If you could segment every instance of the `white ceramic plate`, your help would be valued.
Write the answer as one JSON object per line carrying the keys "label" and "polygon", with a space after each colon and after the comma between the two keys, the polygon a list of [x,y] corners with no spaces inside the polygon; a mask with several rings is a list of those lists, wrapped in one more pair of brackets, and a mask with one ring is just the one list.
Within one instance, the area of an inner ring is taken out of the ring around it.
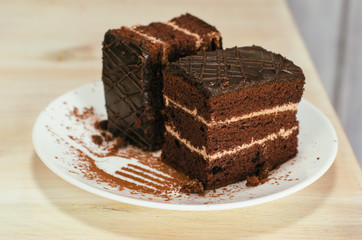
{"label": "white ceramic plate", "polygon": [[[33,143],[36,151],[41,160],[56,174],[70,183],[82,189],[107,198],[126,203],[149,207],[176,210],[216,210],[236,208],[254,205],[267,202],[284,197],[305,188],[323,175],[332,164],[337,154],[338,142],[336,133],[332,125],[323,113],[306,100],[302,100],[299,107],[297,116],[300,122],[299,145],[299,152],[297,156],[272,172],[269,181],[256,187],[246,187],[244,181],[213,191],[207,191],[204,196],[183,194],[178,191],[168,192],[168,198],[160,197],[151,193],[139,192],[125,188],[121,189],[106,180],[92,177],[81,168],[86,164],[79,160],[76,149],[80,150],[85,155],[89,155],[95,159],[95,164],[104,171],[116,177],[121,178],[116,171],[131,164],[147,168],[134,157],[127,158],[117,157],[96,157],[98,150],[100,154],[103,150],[91,141],[91,134],[97,134],[97,130],[93,128],[94,121],[106,118],[103,87],[101,82],[95,82],[81,87],[65,94],[51,102],[41,113],[37,119],[33,129]],[[87,115],[82,110],[93,107],[94,114]],[[76,107],[80,112],[73,112]],[[75,118],[82,114],[83,118]],[[123,151],[129,151],[129,146]],[[130,179],[131,184],[136,183]],[[152,155],[160,155],[159,152]]]}

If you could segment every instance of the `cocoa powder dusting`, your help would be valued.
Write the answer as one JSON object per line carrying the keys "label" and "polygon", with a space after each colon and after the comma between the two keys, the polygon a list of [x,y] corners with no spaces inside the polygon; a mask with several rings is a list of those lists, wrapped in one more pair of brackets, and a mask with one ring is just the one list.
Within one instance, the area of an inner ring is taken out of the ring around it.
{"label": "cocoa powder dusting", "polygon": [[[95,180],[99,183],[105,183],[120,190],[127,189],[136,193],[151,194],[169,201],[172,193],[173,192],[189,182],[189,179],[184,175],[174,170],[162,162],[161,162],[159,158],[152,156],[152,154],[145,154],[133,149],[124,150],[119,154],[118,154],[113,157],[121,157],[129,159],[133,158],[139,160],[138,164],[148,167],[156,171],[150,170],[147,168],[136,165],[130,164],[126,167],[124,167],[114,172],[118,175],[125,178],[118,178],[108,173],[97,167],[96,162],[97,160],[91,157],[80,150],[76,149],[78,157],[81,163],[80,166],[84,177],[90,180]],[[129,179],[133,181],[123,180],[125,179]],[[156,173],[161,172],[162,174]]]}
{"label": "cocoa powder dusting", "polygon": [[79,120],[83,120],[91,117],[94,116],[94,108],[92,107],[88,108],[84,108],[81,114],[79,110],[77,107],[74,107],[72,111],[70,112],[70,116],[74,116],[75,117]]}
{"label": "cocoa powder dusting", "polygon": [[[76,121],[86,125],[88,120],[93,120],[93,129],[96,133],[90,136],[89,142],[95,143],[93,146],[89,145],[85,139],[72,135],[68,135],[70,140],[81,146],[80,148],[72,147],[73,151],[77,156],[76,166],[73,167],[79,170],[84,177],[90,180],[94,180],[100,183],[104,183],[111,187],[121,190],[128,190],[132,193],[150,194],[154,196],[162,198],[167,201],[181,194],[180,189],[184,186],[190,183],[189,177],[173,169],[152,154],[133,147],[129,147],[127,142],[122,138],[113,136],[107,129],[107,121],[98,121],[93,108],[84,108],[82,112],[75,106],[68,116],[75,118]],[[108,173],[101,169],[97,166],[97,161],[102,161],[104,159],[118,157],[120,162],[123,159],[131,159],[135,162],[114,171],[114,174]],[[85,149],[88,153],[85,152],[79,148]]]}

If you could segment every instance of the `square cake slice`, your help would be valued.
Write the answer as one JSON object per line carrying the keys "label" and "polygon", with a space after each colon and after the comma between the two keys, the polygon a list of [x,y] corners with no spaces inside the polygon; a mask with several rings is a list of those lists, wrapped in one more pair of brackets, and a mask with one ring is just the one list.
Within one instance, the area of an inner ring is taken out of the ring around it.
{"label": "square cake slice", "polygon": [[297,106],[301,99],[304,90],[305,78],[301,69],[290,61],[278,54],[273,53],[257,46],[250,47],[233,48],[211,52],[205,52],[198,55],[185,57],[167,66],[164,72],[164,94],[166,118],[165,125],[166,130],[162,156],[163,161],[186,174],[192,179],[198,179],[206,189],[216,188],[245,179],[249,176],[262,175],[297,155],[298,137],[299,130],[296,116]]}
{"label": "square cake slice", "polygon": [[156,150],[161,148],[163,142],[164,128],[162,113],[164,106],[162,95],[163,82],[162,72],[166,64],[184,56],[193,55],[204,50],[213,50],[222,48],[221,37],[216,28],[189,14],[186,14],[166,22],[155,22],[145,26],[139,25],[110,30],[105,35],[103,46],[103,63],[102,80],[104,84],[105,96],[108,119],[108,128],[114,135],[123,137],[133,144],[146,150]]}

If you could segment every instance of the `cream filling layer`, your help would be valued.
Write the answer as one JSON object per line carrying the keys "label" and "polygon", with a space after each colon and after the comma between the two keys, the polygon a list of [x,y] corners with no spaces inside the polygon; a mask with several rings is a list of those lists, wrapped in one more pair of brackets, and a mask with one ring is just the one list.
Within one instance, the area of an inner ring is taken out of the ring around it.
{"label": "cream filling layer", "polygon": [[297,111],[297,103],[287,103],[273,108],[265,109],[236,117],[232,117],[228,119],[216,121],[215,120],[209,121],[208,121],[201,116],[197,114],[197,109],[191,110],[175,101],[164,95],[165,105],[165,106],[169,106],[170,102],[171,103],[185,112],[191,115],[200,121],[204,124],[208,126],[227,124],[235,122],[242,120],[259,116],[271,114],[287,111]]}
{"label": "cream filling layer", "polygon": [[200,35],[197,34],[186,29],[179,26],[175,23],[171,21],[167,22],[164,23],[170,26],[174,29],[182,32],[186,34],[187,35],[189,35],[195,37],[197,39],[195,45],[197,49],[201,46],[202,41],[203,41]]}
{"label": "cream filling layer", "polygon": [[241,145],[231,149],[219,151],[211,155],[207,153],[205,146],[204,145],[201,149],[192,145],[187,139],[181,137],[179,133],[172,127],[170,125],[166,125],[165,127],[167,132],[173,136],[183,144],[190,150],[199,154],[206,160],[211,161],[218,159],[224,156],[229,155],[235,154],[243,150],[251,147],[255,145],[259,145],[263,144],[268,141],[272,141],[275,140],[280,137],[284,138],[284,139],[288,138],[291,134],[298,129],[298,125],[286,130],[282,127],[277,133],[273,133],[263,138],[258,140],[254,140],[249,143]]}

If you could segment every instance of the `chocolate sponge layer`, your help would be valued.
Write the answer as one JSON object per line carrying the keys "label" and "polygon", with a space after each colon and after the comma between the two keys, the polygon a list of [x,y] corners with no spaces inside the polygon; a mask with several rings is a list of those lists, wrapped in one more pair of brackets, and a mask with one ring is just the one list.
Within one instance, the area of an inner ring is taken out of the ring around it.
{"label": "chocolate sponge layer", "polygon": [[267,82],[263,85],[254,85],[246,88],[224,91],[226,92],[210,98],[206,97],[199,88],[191,84],[182,77],[174,73],[173,72],[172,68],[167,68],[164,74],[164,94],[171,99],[183,106],[192,110],[196,110],[198,114],[207,120],[211,120],[212,117],[215,121],[228,119],[232,117],[239,116],[261,110],[271,108],[282,105],[286,103],[298,103],[300,100],[303,93],[304,78],[299,78],[294,81],[289,81],[285,80],[281,81]]}
{"label": "chocolate sponge layer", "polygon": [[240,181],[245,180],[247,176],[257,174],[267,163],[269,171],[270,170],[292,158],[297,154],[297,144],[298,146],[297,131],[286,139],[282,138],[266,142],[263,146],[255,145],[236,154],[228,155],[213,161],[207,161],[199,154],[190,150],[182,143],[176,139],[170,134],[166,132],[165,138],[165,142],[162,154],[162,160],[176,169],[183,172],[192,179],[197,179],[202,182],[205,188],[210,189],[216,188]]}

